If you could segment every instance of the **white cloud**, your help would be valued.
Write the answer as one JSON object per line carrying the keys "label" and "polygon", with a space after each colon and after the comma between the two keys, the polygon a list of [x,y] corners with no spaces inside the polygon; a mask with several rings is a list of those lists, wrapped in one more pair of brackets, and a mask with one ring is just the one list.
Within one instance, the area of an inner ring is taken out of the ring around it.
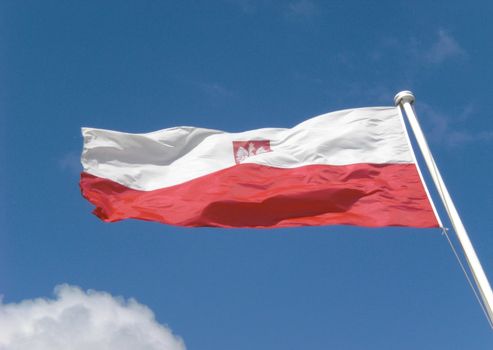
{"label": "white cloud", "polygon": [[237,6],[241,9],[242,12],[249,14],[254,13],[256,10],[258,5],[255,1],[251,0],[226,0],[226,2],[230,3]]}
{"label": "white cloud", "polygon": [[493,131],[489,130],[475,131],[467,128],[466,123],[468,119],[476,113],[475,109],[473,105],[468,105],[453,115],[449,115],[437,110],[421,100],[419,104],[419,109],[418,113],[423,121],[429,126],[429,138],[432,142],[449,147],[460,147],[468,143],[483,142],[489,142],[493,140]]}
{"label": "white cloud", "polygon": [[465,52],[453,36],[443,30],[438,31],[436,42],[435,40],[424,56],[427,62],[435,64],[441,63],[450,58],[457,57],[465,57]]}
{"label": "white cloud", "polygon": [[195,84],[210,98],[217,99],[229,98],[233,96],[234,94],[232,91],[223,85],[219,83],[215,82],[199,82]]}
{"label": "white cloud", "polygon": [[184,350],[185,346],[182,340],[173,334],[169,328],[158,323],[150,309],[132,299],[126,300],[119,297],[114,297],[108,293],[89,290],[85,292],[78,287],[66,285],[60,285],[55,288],[55,299],[46,299],[42,298],[23,301],[19,303],[6,304],[0,303],[0,350],[146,350]]}
{"label": "white cloud", "polygon": [[66,171],[73,174],[77,174],[78,176],[82,170],[82,166],[80,162],[80,154],[79,154],[75,152],[69,152],[60,157],[58,161],[58,164],[61,170]]}
{"label": "white cloud", "polygon": [[287,11],[287,15],[290,17],[305,17],[305,18],[313,16],[316,12],[317,8],[314,2],[309,0],[298,0],[292,2],[288,4]]}
{"label": "white cloud", "polygon": [[[450,33],[442,29],[437,29],[435,33],[431,33],[426,37],[406,37],[400,39],[396,37],[388,37],[384,38],[377,43],[374,48],[368,50],[367,56],[368,60],[374,64],[387,64],[387,61],[382,58],[392,59],[396,64],[396,70],[403,71],[417,75],[419,70],[427,69],[431,69],[445,62],[464,59],[467,59],[468,55],[466,51]],[[352,59],[349,63],[354,64],[356,57],[349,57]]]}

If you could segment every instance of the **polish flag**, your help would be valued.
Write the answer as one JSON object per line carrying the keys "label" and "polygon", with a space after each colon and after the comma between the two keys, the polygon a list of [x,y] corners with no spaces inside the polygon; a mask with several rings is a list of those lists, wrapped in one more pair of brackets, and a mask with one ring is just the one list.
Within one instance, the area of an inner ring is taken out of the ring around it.
{"label": "polish flag", "polygon": [[81,159],[83,166],[80,183],[83,196],[95,206],[94,214],[104,221],[111,222],[132,218],[182,226],[253,227],[260,228],[327,225],[438,227],[437,215],[421,176],[400,111],[396,106],[345,110],[317,116],[288,129],[280,128],[268,128],[236,133],[193,127],[176,127],[149,133],[135,134],[83,127],[84,146]]}

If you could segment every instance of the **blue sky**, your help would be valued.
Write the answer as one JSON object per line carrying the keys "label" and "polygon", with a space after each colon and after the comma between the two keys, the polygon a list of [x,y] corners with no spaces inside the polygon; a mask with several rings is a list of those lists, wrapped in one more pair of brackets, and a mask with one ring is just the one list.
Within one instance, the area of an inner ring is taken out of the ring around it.
{"label": "blue sky", "polygon": [[393,96],[400,90],[411,89],[417,97],[416,109],[439,166],[488,275],[493,280],[493,186],[491,180],[491,155],[493,150],[492,47],[492,2],[366,1],[265,0],[185,1],[0,1],[0,232],[0,292],[6,305],[36,298],[64,299],[52,293],[55,286],[64,283],[136,300],[153,311],[157,321],[181,337],[188,349],[214,350],[227,349],[492,349],[493,335],[446,241],[438,230],[370,229],[340,226],[267,230],[188,229],[135,221],[104,224],[91,214],[91,205],[81,198],[78,185],[81,143],[80,127],[87,126],[133,132],[144,132],[180,125],[189,125],[236,131],[267,127],[290,127],[314,115],[345,108],[393,104]]}

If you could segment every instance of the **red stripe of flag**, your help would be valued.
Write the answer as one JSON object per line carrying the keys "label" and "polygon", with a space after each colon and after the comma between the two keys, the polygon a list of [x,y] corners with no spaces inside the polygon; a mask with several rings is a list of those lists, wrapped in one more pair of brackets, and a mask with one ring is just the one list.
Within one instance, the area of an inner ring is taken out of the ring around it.
{"label": "red stripe of flag", "polygon": [[419,227],[438,227],[437,221],[414,164],[356,164],[340,166],[324,165],[311,165],[294,168],[275,168],[256,164],[244,163],[200,177],[178,185],[150,191],[142,191],[131,189],[110,180],[82,173],[80,184],[83,196],[96,206],[94,213],[104,221],[111,222],[129,218],[152,221],[181,226],[244,227],[284,227],[314,225],[353,225],[373,227],[392,226]]}

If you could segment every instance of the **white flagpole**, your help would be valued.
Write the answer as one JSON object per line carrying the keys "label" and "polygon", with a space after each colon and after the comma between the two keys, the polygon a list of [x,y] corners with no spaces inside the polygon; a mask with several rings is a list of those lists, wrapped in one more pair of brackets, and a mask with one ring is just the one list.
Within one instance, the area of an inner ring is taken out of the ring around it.
{"label": "white flagpole", "polygon": [[394,99],[395,105],[403,108],[408,119],[429,171],[436,186],[456,234],[461,245],[480,294],[485,309],[491,325],[493,324],[493,293],[491,287],[479,260],[456,208],[452,200],[435,162],[419,123],[412,105],[416,99],[411,91],[402,91],[397,94]]}

